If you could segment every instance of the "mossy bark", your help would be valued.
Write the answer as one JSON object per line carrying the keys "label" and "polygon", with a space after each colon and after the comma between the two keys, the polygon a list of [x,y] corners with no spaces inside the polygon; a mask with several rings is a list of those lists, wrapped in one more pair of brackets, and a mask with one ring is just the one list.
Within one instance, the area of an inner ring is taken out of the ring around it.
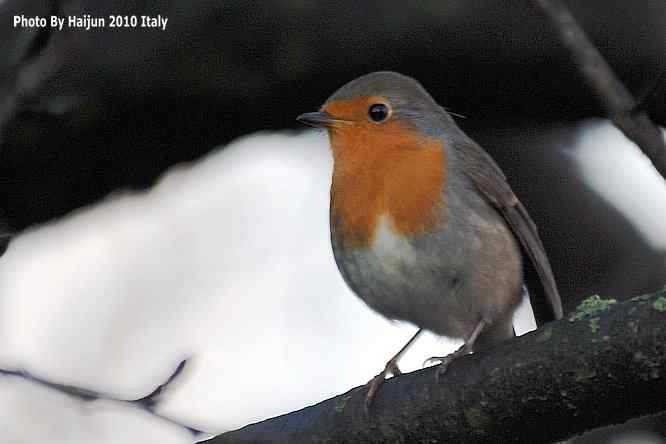
{"label": "mossy bark", "polygon": [[206,442],[213,444],[240,443],[354,443],[389,442],[393,443],[508,442],[542,443],[559,441],[591,429],[666,410],[666,291],[624,302],[603,304],[599,309],[546,325],[541,329],[502,344],[489,352],[472,355],[454,362],[440,382],[435,380],[433,367],[388,380],[376,398],[370,417],[366,417],[363,408],[365,389],[361,387],[307,408],[223,434]]}

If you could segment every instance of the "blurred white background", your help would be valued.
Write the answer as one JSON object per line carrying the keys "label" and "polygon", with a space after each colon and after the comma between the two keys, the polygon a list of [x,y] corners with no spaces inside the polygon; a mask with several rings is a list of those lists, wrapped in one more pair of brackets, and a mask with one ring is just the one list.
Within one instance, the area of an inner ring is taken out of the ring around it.
{"label": "blurred white background", "polygon": [[[389,322],[372,312],[346,288],[336,268],[329,245],[328,202],[331,162],[326,135],[320,132],[284,133],[249,135],[193,164],[172,168],[152,190],[142,193],[116,193],[97,205],[76,212],[59,221],[27,231],[14,240],[0,262],[0,369],[25,371],[52,382],[74,385],[126,400],[145,396],[170,376],[180,361],[188,359],[187,366],[161,398],[157,410],[159,417],[125,403],[105,400],[86,402],[14,376],[0,376],[0,429],[9,443],[147,442],[192,443],[193,437],[176,422],[214,434],[303,407],[367,382],[415,331],[413,326]],[[579,144],[573,154],[594,188],[629,217],[656,248],[666,248],[666,185],[637,150],[605,122],[593,121],[581,126]],[[424,335],[400,363],[404,371],[420,368],[424,358],[453,351],[458,343]],[[526,307],[521,308],[517,327],[519,334],[535,327]]]}

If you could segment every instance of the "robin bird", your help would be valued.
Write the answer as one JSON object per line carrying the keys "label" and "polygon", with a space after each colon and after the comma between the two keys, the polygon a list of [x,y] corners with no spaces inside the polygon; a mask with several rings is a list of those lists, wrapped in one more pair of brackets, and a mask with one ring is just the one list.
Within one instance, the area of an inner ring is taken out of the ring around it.
{"label": "robin bird", "polygon": [[424,88],[412,78],[393,72],[374,72],[349,82],[328,98],[318,112],[301,114],[296,120],[308,125],[327,129],[334,161],[330,198],[330,226],[332,247],[337,265],[347,284],[367,305],[387,318],[411,322],[421,328],[400,351],[388,361],[383,371],[368,383],[366,410],[387,375],[399,375],[398,360],[424,329],[447,337],[464,339],[464,344],[449,356],[430,358],[441,361],[435,375],[441,376],[454,359],[513,336],[512,315],[527,286],[538,323],[562,318],[562,305],[550,265],[534,223],[508,184],[504,174],[488,154],[459,128],[446,110],[437,104]]}

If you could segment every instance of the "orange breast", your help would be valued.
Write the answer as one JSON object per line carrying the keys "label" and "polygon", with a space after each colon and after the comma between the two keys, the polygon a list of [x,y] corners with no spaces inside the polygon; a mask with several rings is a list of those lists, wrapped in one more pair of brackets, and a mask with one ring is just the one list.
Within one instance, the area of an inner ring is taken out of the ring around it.
{"label": "orange breast", "polygon": [[332,227],[338,239],[347,247],[367,246],[372,243],[379,219],[383,215],[388,216],[396,231],[405,236],[413,236],[431,229],[437,223],[444,212],[440,211],[444,203],[442,193],[446,179],[446,159],[441,141],[419,135],[414,127],[403,121],[396,120],[381,124],[359,121],[349,125],[342,125],[331,130],[331,146],[334,157],[334,168],[331,193],[331,207]]}

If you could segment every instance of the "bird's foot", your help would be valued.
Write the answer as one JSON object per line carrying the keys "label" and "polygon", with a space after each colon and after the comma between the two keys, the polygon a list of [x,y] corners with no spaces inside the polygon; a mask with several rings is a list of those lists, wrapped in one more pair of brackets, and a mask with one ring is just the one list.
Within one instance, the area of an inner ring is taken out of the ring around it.
{"label": "bird's foot", "polygon": [[390,359],[387,363],[383,371],[369,381],[366,385],[368,386],[368,390],[365,401],[365,414],[369,415],[371,406],[376,394],[385,381],[386,376],[391,375],[396,376],[400,376],[402,373],[397,364],[396,359]]}
{"label": "bird's foot", "polygon": [[457,359],[473,352],[472,347],[466,343],[459,348],[455,351],[446,356],[442,357],[438,356],[431,357],[425,360],[423,364],[424,367],[434,362],[439,362],[439,365],[435,373],[436,380],[439,380],[441,376],[445,374],[450,364]]}

